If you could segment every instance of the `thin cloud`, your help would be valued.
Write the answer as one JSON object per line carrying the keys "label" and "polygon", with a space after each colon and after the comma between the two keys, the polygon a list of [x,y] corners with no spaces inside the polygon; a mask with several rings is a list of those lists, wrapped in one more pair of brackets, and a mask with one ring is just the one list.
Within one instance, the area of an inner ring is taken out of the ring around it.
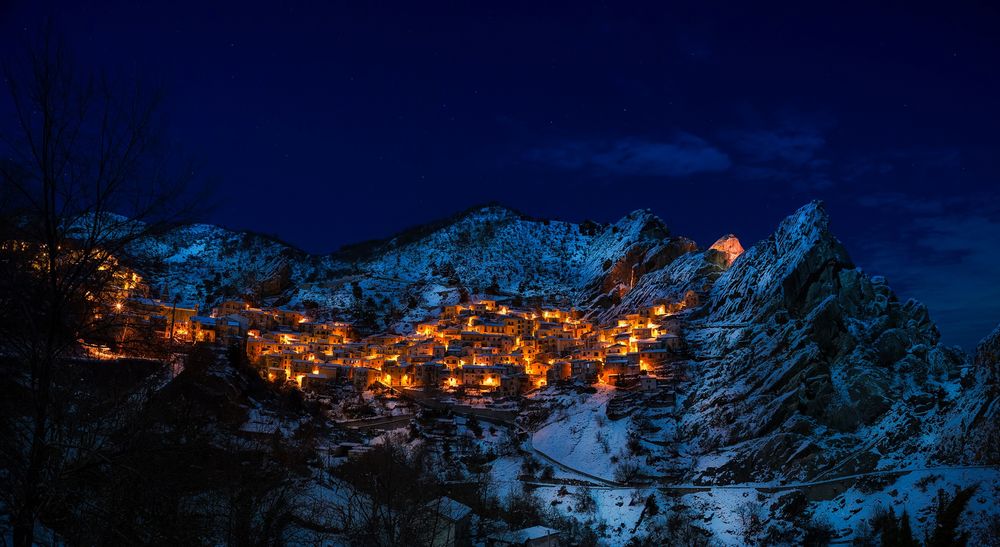
{"label": "thin cloud", "polygon": [[986,199],[967,198],[958,200],[925,198],[898,193],[883,193],[864,197],[859,200],[862,205],[877,209],[896,220],[889,225],[893,231],[884,237],[867,241],[861,250],[866,267],[874,272],[889,274],[892,286],[903,295],[915,297],[927,305],[946,339],[971,350],[979,340],[1000,323],[1000,286],[995,282],[1000,276],[1000,268],[991,243],[1000,239],[1000,212],[984,206]]}
{"label": "thin cloud", "polygon": [[729,156],[703,139],[690,134],[682,133],[669,141],[654,141],[636,138],[628,138],[605,142],[591,141],[578,141],[566,142],[554,147],[533,150],[527,155],[530,160],[567,170],[590,170],[600,174],[636,176],[682,177],[703,173],[727,171],[731,165]]}
{"label": "thin cloud", "polygon": [[826,147],[826,140],[817,127],[799,127],[792,129],[739,131],[725,133],[735,149],[749,162],[756,163],[778,162],[793,166],[808,166],[817,159],[817,155]]}

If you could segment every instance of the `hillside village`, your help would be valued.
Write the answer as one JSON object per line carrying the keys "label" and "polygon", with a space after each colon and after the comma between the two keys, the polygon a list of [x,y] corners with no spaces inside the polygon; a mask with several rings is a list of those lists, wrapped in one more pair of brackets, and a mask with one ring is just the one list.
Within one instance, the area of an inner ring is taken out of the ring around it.
{"label": "hillside village", "polygon": [[[417,324],[411,334],[382,333],[360,337],[349,322],[311,320],[305,311],[280,307],[257,307],[243,299],[225,299],[206,314],[196,305],[150,297],[151,288],[141,275],[107,255],[107,269],[115,274],[104,294],[93,296],[102,303],[98,319],[112,323],[114,333],[105,340],[80,340],[91,357],[106,359],[136,356],[137,340],[164,339],[178,344],[203,343],[220,346],[242,345],[248,359],[272,383],[292,382],[304,390],[330,383],[351,383],[361,392],[376,383],[392,388],[421,388],[426,390],[516,396],[559,381],[573,380],[652,392],[677,377],[674,365],[684,353],[680,333],[684,312],[698,304],[698,294],[689,290],[680,301],[663,300],[602,325],[588,319],[584,310],[515,306],[505,297],[479,297],[467,302],[442,306],[440,314]],[[4,242],[4,252],[40,252],[22,244]]]}
{"label": "hillside village", "polygon": [[243,344],[248,358],[272,382],[293,382],[305,390],[327,383],[352,383],[359,391],[379,382],[382,386],[513,396],[559,381],[575,379],[630,389],[655,390],[676,376],[671,364],[677,361],[683,350],[679,333],[684,310],[698,302],[696,293],[690,292],[683,301],[661,303],[622,317],[608,325],[599,325],[587,320],[581,310],[512,307],[502,298],[478,298],[468,303],[444,306],[439,317],[419,323],[411,335],[384,333],[359,338],[349,323],[311,320],[304,312],[283,308],[258,308],[243,300],[226,300],[203,316],[196,307],[180,306],[144,297],[128,299],[126,313],[136,317],[134,324],[146,324],[177,342],[203,342],[220,345]]}

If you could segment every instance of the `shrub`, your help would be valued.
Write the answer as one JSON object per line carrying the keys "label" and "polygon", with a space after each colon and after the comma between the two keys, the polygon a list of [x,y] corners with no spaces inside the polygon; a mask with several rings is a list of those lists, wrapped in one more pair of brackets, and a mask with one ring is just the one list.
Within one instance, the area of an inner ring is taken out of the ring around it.
{"label": "shrub", "polygon": [[737,507],[737,516],[744,541],[748,544],[752,544],[756,543],[758,538],[764,530],[764,525],[766,521],[762,505],[757,502],[749,501]]}
{"label": "shrub", "polygon": [[540,479],[548,481],[554,479],[554,468],[550,465],[543,465],[541,470]]}
{"label": "shrub", "polygon": [[647,517],[652,517],[658,515],[660,510],[654,494],[650,494],[646,499],[644,509],[644,511]]}
{"label": "shrub", "polygon": [[630,432],[627,441],[628,452],[634,456],[638,456],[646,453],[647,451],[643,444],[639,435],[635,432]]}
{"label": "shrub", "polygon": [[610,453],[610,446],[607,438],[602,431],[598,430],[595,433],[595,440],[601,447],[605,454]]}
{"label": "shrub", "polygon": [[633,481],[638,478],[640,469],[637,463],[631,460],[627,460],[619,464],[616,468],[614,474],[615,481],[625,484],[631,483]]}
{"label": "shrub", "polygon": [[592,513],[596,511],[597,507],[597,503],[596,501],[588,489],[584,488],[580,488],[573,496],[576,511],[583,513]]}
{"label": "shrub", "polygon": [[502,509],[504,519],[513,526],[518,528],[535,525],[542,519],[543,510],[541,502],[534,494],[527,490],[523,490],[519,493],[512,493],[507,499]]}
{"label": "shrub", "polygon": [[889,475],[868,475],[860,478],[856,481],[855,486],[859,491],[865,494],[871,494],[880,491],[884,489],[895,481],[895,478]]}
{"label": "shrub", "polygon": [[533,477],[539,470],[540,466],[539,462],[535,459],[531,457],[527,457],[522,460],[521,469],[521,473],[528,476]]}
{"label": "shrub", "polygon": [[829,545],[834,535],[835,531],[833,527],[827,519],[814,516],[803,526],[804,533],[803,538],[803,544],[811,546],[824,546]]}
{"label": "shrub", "polygon": [[943,476],[939,474],[931,474],[923,477],[917,481],[916,480],[915,486],[922,492],[926,492],[928,487],[935,482],[943,478]]}

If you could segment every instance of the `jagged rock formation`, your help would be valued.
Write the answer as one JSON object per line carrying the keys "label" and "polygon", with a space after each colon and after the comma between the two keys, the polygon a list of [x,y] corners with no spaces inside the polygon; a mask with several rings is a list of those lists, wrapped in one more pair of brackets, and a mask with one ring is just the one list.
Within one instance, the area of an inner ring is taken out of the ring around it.
{"label": "jagged rock formation", "polygon": [[[812,202],[781,223],[774,235],[750,249],[714,282],[688,336],[697,373],[682,419],[683,435],[689,439],[694,476],[736,481],[786,478],[807,479],[836,467],[839,472],[868,471],[887,458],[882,450],[903,445],[930,425],[924,420],[937,415],[957,377],[964,357],[959,351],[939,346],[939,335],[924,306],[912,300],[900,304],[882,277],[870,277],[854,266],[842,245],[828,230],[829,220],[821,204]],[[909,446],[893,457],[912,457],[924,448]]]}
{"label": "jagged rock formation", "polygon": [[995,330],[978,344],[975,361],[977,366],[986,370],[988,374],[988,378],[991,383],[996,384],[1000,383],[1000,325]]}
{"label": "jagged rock formation", "polygon": [[717,251],[721,256],[722,261],[721,265],[728,268],[745,250],[736,235],[728,234],[715,242],[710,248],[710,250]]}
{"label": "jagged rock formation", "polygon": [[962,405],[960,427],[949,432],[945,440],[955,453],[977,463],[993,465],[1000,465],[1000,325],[978,344],[975,359],[975,367],[970,373],[965,404]]}

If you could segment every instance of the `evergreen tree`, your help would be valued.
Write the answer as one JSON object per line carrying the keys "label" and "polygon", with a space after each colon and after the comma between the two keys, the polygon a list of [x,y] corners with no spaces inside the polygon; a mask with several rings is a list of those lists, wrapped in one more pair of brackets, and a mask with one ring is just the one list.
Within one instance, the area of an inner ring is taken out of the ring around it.
{"label": "evergreen tree", "polygon": [[930,547],[963,546],[967,544],[969,537],[968,532],[961,532],[957,530],[961,516],[979,485],[974,485],[964,489],[957,489],[954,496],[948,495],[943,489],[939,489],[935,528],[926,544]]}

